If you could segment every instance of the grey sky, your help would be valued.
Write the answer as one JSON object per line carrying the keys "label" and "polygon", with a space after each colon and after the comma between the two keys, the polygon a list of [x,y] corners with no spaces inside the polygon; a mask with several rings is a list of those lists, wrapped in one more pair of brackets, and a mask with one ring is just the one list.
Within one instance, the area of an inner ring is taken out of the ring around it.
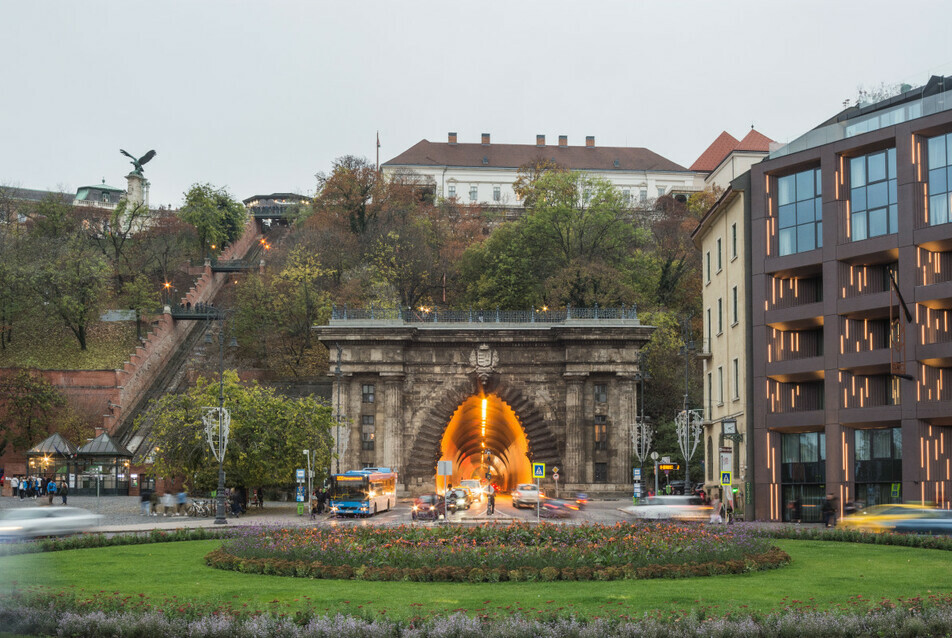
{"label": "grey sky", "polygon": [[121,147],[139,156],[153,147],[159,154],[146,168],[154,205],[181,203],[182,193],[196,180],[227,187],[236,198],[272,191],[314,192],[314,174],[345,153],[373,158],[375,131],[380,130],[382,162],[424,138],[440,142],[452,130],[466,143],[489,131],[494,142],[533,143],[535,134],[567,134],[572,145],[593,134],[599,145],[645,146],[687,167],[723,129],[740,138],[752,125],[775,140],[788,141],[838,111],[844,99],[881,82],[921,84],[932,74],[952,74],[952,43],[948,28],[951,9],[947,1],[685,2],[508,1],[504,2],[195,2],[41,2],[0,0],[0,183],[40,189],[73,188],[102,180],[123,188],[130,165],[117,151]]}

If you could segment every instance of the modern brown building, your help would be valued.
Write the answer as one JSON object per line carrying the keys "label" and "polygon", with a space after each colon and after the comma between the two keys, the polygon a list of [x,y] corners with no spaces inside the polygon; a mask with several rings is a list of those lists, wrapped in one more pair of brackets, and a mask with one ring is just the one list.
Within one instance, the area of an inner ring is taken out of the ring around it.
{"label": "modern brown building", "polygon": [[770,155],[751,169],[750,202],[751,378],[756,518],[781,521],[790,518],[789,505],[799,497],[804,520],[818,520],[823,499],[831,493],[841,514],[846,503],[932,502],[948,509],[952,495],[950,476],[952,429],[952,228],[949,205],[952,188],[952,78],[933,77],[926,85],[872,105],[852,107]]}

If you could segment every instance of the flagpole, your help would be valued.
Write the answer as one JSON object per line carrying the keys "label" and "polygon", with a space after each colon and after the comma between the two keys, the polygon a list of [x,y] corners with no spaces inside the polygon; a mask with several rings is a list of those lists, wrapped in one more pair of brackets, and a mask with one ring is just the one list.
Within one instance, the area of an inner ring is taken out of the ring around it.
{"label": "flagpole", "polygon": [[380,144],[379,133],[378,129],[376,139],[376,172],[379,173],[380,169],[379,154]]}

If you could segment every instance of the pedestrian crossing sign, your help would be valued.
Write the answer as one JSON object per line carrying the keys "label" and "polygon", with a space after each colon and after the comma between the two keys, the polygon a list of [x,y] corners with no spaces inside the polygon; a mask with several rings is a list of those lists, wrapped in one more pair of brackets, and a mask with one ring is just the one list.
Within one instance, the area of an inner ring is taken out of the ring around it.
{"label": "pedestrian crossing sign", "polygon": [[532,463],[533,474],[532,474],[533,478],[545,478],[545,463]]}
{"label": "pedestrian crossing sign", "polygon": [[732,482],[731,479],[731,471],[722,471],[720,474],[721,478],[720,483],[723,486],[730,486]]}

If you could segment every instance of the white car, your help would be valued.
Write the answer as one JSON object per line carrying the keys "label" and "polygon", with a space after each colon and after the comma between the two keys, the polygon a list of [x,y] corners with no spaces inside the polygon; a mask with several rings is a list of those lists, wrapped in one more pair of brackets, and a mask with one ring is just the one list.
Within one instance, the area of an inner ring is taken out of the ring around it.
{"label": "white car", "polygon": [[101,517],[81,508],[69,507],[39,507],[0,511],[0,537],[13,538],[28,538],[40,536],[65,535],[79,532],[98,526]]}
{"label": "white car", "polygon": [[526,507],[536,507],[539,502],[540,496],[540,491],[537,485],[529,483],[518,484],[511,494],[513,507],[517,508]]}
{"label": "white car", "polygon": [[470,492],[474,501],[482,502],[486,500],[486,491],[481,481],[477,479],[469,479],[460,481],[460,487],[467,488]]}
{"label": "white car", "polygon": [[668,519],[691,520],[702,520],[709,517],[712,508],[703,506],[701,498],[690,496],[664,495],[645,498],[638,504],[634,506],[634,517],[644,519]]}

